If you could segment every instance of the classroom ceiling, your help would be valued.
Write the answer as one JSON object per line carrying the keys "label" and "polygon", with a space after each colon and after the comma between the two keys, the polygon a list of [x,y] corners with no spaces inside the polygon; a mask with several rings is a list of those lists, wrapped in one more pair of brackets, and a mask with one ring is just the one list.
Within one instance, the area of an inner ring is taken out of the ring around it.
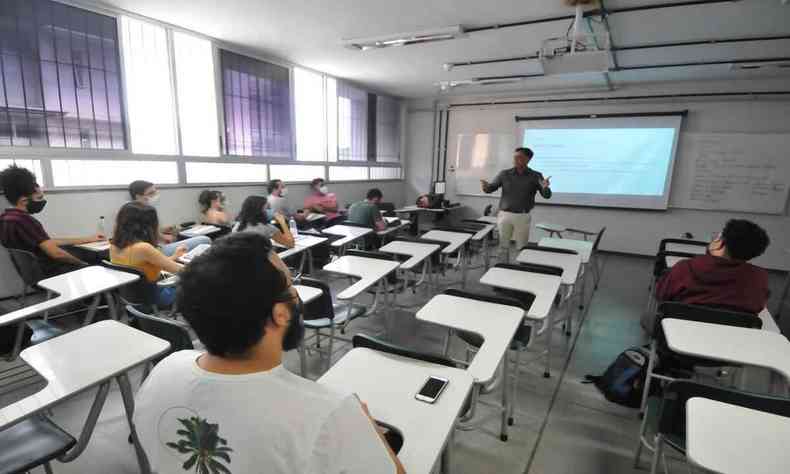
{"label": "classroom ceiling", "polygon": [[[539,74],[543,71],[537,60],[513,61],[443,69],[445,63],[516,57],[537,53],[544,39],[565,35],[572,21],[564,20],[474,32],[455,40],[360,52],[344,48],[340,39],[403,33],[453,25],[475,27],[574,14],[563,0],[402,0],[392,1],[356,0],[104,0],[112,6],[187,28],[271,57],[277,57],[340,77],[350,79],[382,92],[410,98],[523,91],[532,93],[592,90],[605,90],[609,87],[666,81],[693,81],[790,77],[790,67],[765,67],[754,70],[732,70],[730,62],[783,58],[790,65],[790,39],[778,39],[616,51],[617,65],[625,70],[609,72],[609,85],[604,74],[596,73],[529,78],[510,84],[460,86],[440,93],[438,83],[482,77]],[[790,5],[778,0],[742,0],[610,14],[608,18],[614,47],[686,41],[777,36],[790,36]],[[605,0],[605,8],[612,11],[634,6],[700,2],[657,0]],[[634,67],[692,63],[713,61],[717,64],[629,69]],[[604,25],[594,16],[588,24],[596,31],[603,31]]]}

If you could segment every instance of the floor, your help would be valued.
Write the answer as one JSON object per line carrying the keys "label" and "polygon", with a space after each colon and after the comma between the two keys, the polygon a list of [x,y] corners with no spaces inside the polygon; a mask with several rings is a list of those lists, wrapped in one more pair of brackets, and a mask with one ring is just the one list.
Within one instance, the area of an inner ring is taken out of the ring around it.
{"label": "floor", "polygon": [[[640,470],[633,469],[633,456],[639,424],[635,411],[606,401],[593,386],[581,383],[585,374],[600,374],[623,349],[643,343],[639,319],[644,306],[651,263],[649,259],[617,255],[607,255],[603,257],[604,269],[599,288],[593,294],[590,287],[581,330],[568,339],[557,329],[554,335],[554,355],[551,362],[551,378],[543,378],[543,361],[530,364],[523,369],[518,389],[516,419],[508,442],[500,442],[498,418],[493,417],[476,430],[456,433],[451,473],[551,474],[598,474],[647,472],[648,460],[644,455]],[[128,432],[118,389],[113,387],[90,443],[80,458],[68,464],[53,464],[56,474],[138,473],[132,448],[127,442]],[[390,335],[395,342],[428,351],[441,349],[446,331],[416,321],[412,311],[396,310],[391,316],[396,324]],[[79,433],[94,395],[91,391],[68,401],[54,409],[54,420],[73,434]],[[383,317],[377,316],[353,321],[350,332],[379,333],[383,328]],[[418,295],[400,295],[398,303],[422,305],[427,299],[425,292],[418,289]],[[469,289],[488,291],[477,283],[483,269],[476,269],[469,272]],[[318,357],[311,357],[309,377],[314,378],[320,375]],[[685,465],[669,459],[670,472],[691,472]],[[290,353],[285,363],[290,370],[298,371],[298,360],[295,353]],[[772,275],[771,285],[780,289],[782,276]],[[341,288],[348,284],[343,278],[332,281],[333,288]],[[452,344],[451,349],[457,357],[462,357],[460,344]],[[131,376],[135,387],[140,379],[139,370]],[[341,347],[335,356],[336,361],[349,347]],[[487,413],[482,406],[479,415]],[[496,392],[487,397],[500,397]]]}

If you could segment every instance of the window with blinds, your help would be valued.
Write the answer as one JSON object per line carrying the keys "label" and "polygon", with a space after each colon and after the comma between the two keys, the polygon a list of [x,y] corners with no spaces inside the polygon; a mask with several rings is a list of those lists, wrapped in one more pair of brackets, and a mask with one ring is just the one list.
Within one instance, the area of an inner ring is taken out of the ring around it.
{"label": "window with blinds", "polygon": [[116,20],[111,17],[45,0],[0,1],[0,144],[14,146],[43,146],[77,148],[126,149],[126,138],[122,108],[118,42]]}
{"label": "window with blinds", "polygon": [[288,68],[221,50],[221,61],[224,103],[225,129],[225,152],[230,155],[255,156],[278,158],[292,158],[293,150],[293,132],[290,99],[290,77]]}

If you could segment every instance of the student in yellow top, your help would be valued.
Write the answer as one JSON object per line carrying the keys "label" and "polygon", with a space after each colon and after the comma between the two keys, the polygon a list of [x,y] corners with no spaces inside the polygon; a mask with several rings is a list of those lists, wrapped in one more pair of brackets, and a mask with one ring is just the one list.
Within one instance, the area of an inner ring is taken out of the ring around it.
{"label": "student in yellow top", "polygon": [[201,207],[201,211],[202,223],[216,225],[226,226],[230,224],[231,218],[226,209],[226,197],[220,191],[212,190],[205,190],[200,193],[198,200]]}
{"label": "student in yellow top", "polygon": [[[176,261],[188,251],[184,245],[177,248],[172,256],[165,256],[157,246],[159,235],[159,225],[157,212],[154,208],[146,204],[132,201],[122,206],[117,215],[115,227],[110,249],[110,255],[112,263],[131,267],[143,271],[148,281],[154,283],[160,278],[161,271],[176,273],[182,270],[183,266]],[[163,307],[171,306],[175,298],[175,287],[159,288],[157,305]]]}

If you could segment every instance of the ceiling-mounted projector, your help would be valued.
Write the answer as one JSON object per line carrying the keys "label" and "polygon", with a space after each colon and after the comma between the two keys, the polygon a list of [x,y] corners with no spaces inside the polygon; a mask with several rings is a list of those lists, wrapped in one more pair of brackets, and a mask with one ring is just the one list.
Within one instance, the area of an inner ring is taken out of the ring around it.
{"label": "ceiling-mounted projector", "polygon": [[542,65],[544,74],[548,76],[557,75],[607,72],[610,68],[610,49],[609,34],[577,34],[572,37],[554,38],[545,40],[539,54],[539,59]]}

